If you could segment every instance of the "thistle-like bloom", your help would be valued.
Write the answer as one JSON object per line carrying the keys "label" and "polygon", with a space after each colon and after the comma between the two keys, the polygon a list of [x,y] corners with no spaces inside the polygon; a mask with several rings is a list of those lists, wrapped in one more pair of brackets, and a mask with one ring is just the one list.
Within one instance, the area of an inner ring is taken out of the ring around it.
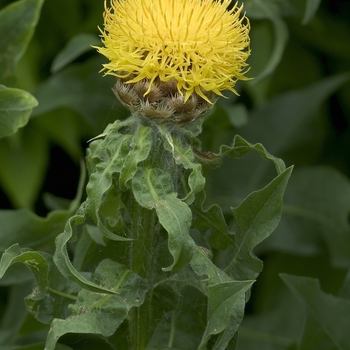
{"label": "thistle-like bloom", "polygon": [[169,83],[171,87],[171,93],[182,97],[182,104],[186,104],[194,95],[196,99],[204,100],[212,104],[218,95],[222,96],[222,90],[230,90],[236,93],[234,87],[237,80],[246,80],[247,65],[246,61],[250,53],[249,22],[245,15],[241,15],[242,8],[236,4],[229,8],[231,0],[112,0],[109,9],[105,2],[104,27],[102,34],[102,41],[105,47],[97,48],[99,52],[108,58],[110,62],[104,65],[104,73],[113,75],[120,79],[120,89],[129,90],[127,84],[143,83],[142,96],[146,97],[158,94],[159,83]]}

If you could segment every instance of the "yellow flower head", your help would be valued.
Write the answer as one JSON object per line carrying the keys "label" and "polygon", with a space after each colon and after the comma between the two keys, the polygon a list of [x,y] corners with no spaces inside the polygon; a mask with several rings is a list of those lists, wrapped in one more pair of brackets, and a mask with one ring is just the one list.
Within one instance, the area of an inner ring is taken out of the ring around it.
{"label": "yellow flower head", "polygon": [[183,95],[185,103],[194,92],[211,103],[204,92],[211,92],[222,96],[221,90],[230,90],[236,93],[234,87],[237,80],[248,80],[244,75],[248,69],[246,61],[250,53],[249,22],[245,15],[241,16],[242,6],[234,5],[229,10],[230,0],[215,1],[211,0],[111,0],[111,5],[109,9],[105,1],[104,24],[102,35],[103,47],[98,48],[99,52],[108,58],[110,62],[104,65],[105,74],[109,74],[123,79],[130,84],[146,80],[150,83],[145,95],[150,92],[155,79],[165,82],[175,79],[178,92]]}

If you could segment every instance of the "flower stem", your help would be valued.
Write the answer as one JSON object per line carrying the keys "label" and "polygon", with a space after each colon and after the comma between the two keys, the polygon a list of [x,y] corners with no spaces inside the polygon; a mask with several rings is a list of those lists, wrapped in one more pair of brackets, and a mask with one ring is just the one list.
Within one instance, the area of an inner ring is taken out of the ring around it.
{"label": "flower stem", "polygon": [[[131,266],[132,270],[146,280],[152,289],[155,279],[157,264],[156,251],[160,228],[157,215],[155,209],[150,210],[141,206],[136,200],[131,192],[129,194],[129,210],[131,222],[131,236],[133,240],[131,248]],[[139,307],[132,310],[130,319],[131,347],[134,350],[142,350],[146,348],[150,339],[152,307],[152,293],[147,293],[143,304]],[[153,146],[149,156],[142,166],[149,168],[161,167],[163,148],[163,142],[153,134]]]}
{"label": "flower stem", "polygon": [[[132,202],[132,229],[133,241],[131,250],[131,262],[132,270],[146,280],[151,286],[153,283],[155,272],[155,258],[156,236],[158,229],[156,211],[146,209],[142,207],[133,199]],[[135,350],[142,350],[146,348],[149,340],[149,328],[150,317],[152,313],[151,306],[151,297],[150,293],[147,293],[144,303],[139,307],[131,310],[131,322],[132,348]]]}

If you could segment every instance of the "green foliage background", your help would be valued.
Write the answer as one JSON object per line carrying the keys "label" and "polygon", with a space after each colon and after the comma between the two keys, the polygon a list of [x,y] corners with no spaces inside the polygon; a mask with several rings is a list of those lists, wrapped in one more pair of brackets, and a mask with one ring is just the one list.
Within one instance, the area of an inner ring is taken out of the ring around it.
{"label": "green foliage background", "polygon": [[[207,150],[217,152],[221,144],[230,144],[237,133],[252,143],[261,142],[269,152],[295,167],[285,194],[282,219],[274,233],[257,247],[256,252],[264,262],[264,270],[254,285],[240,332],[238,349],[280,350],[285,349],[350,349],[349,319],[350,315],[350,236],[350,83],[350,3],[345,0],[247,0],[244,5],[251,23],[252,55],[250,59],[252,81],[239,84],[240,98],[229,94],[229,100],[222,99],[205,122],[201,140]],[[0,0],[0,8],[13,3],[13,16],[0,15],[0,158],[1,209],[0,214],[0,243],[1,253],[14,243],[52,253],[54,249],[54,239],[76,208],[74,200],[80,173],[79,160],[84,156],[87,140],[100,134],[111,121],[127,118],[128,113],[116,100],[111,90],[113,78],[100,76],[99,71],[104,60],[89,45],[99,45],[97,25],[102,25],[103,0],[22,0],[17,2]],[[208,203],[220,203],[226,214],[251,192],[267,184],[274,175],[272,165],[251,154],[238,161],[229,160],[217,169],[205,169]],[[31,292],[31,274],[15,264],[0,282],[1,303],[0,350],[20,348],[6,344],[19,340],[23,346],[41,339],[47,329],[25,313],[23,298]],[[87,348],[87,342],[81,341],[74,349]],[[23,282],[27,277],[28,284],[18,284],[19,276]],[[89,339],[89,348],[94,349],[94,340]]]}

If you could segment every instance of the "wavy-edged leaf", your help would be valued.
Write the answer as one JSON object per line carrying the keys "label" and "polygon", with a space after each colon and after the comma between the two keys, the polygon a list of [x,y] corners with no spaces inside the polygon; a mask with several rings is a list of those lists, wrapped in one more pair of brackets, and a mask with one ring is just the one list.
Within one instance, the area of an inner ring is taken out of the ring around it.
{"label": "wavy-edged leaf", "polygon": [[188,184],[190,189],[183,200],[189,205],[194,201],[196,193],[197,193],[203,189],[205,184],[205,179],[202,173],[202,167],[200,163],[196,162],[194,154],[192,149],[189,144],[184,145],[178,137],[172,137],[172,136],[164,125],[158,125],[158,128],[163,137],[166,142],[164,143],[165,147],[172,155],[176,163],[181,165],[187,170],[192,170],[188,178]]}
{"label": "wavy-edged leaf", "polygon": [[264,146],[260,143],[253,144],[248,142],[243,138],[239,135],[235,135],[233,142],[231,146],[224,145],[220,147],[220,153],[216,157],[222,157],[223,155],[227,155],[234,159],[238,159],[242,157],[250,151],[254,150],[258,152],[262,158],[273,162],[274,165],[278,174],[282,173],[285,169],[285,165],[282,159],[276,157],[270,154]]}
{"label": "wavy-edged leaf", "polygon": [[54,317],[62,317],[66,316],[68,303],[76,299],[74,293],[77,293],[77,290],[73,284],[62,277],[52,263],[52,258],[49,254],[33,251],[26,248],[20,248],[17,243],[5,251],[1,258],[0,265],[0,279],[11,266],[16,263],[22,263],[29,267],[36,279],[37,283],[31,294],[25,298],[27,309],[30,312],[40,321],[47,324],[51,322]]}
{"label": "wavy-edged leaf", "polygon": [[68,220],[64,232],[57,236],[55,243],[56,249],[53,259],[55,264],[61,273],[68,279],[76,283],[82,287],[88,290],[99,293],[114,293],[113,291],[105,289],[103,286],[100,286],[92,282],[88,279],[80,272],[76,270],[72,263],[68,254],[67,248],[67,244],[71,239],[76,237],[81,229],[83,224],[86,222],[84,207],[84,202],[83,204],[74,216]]}
{"label": "wavy-edged leaf", "polygon": [[15,133],[20,128],[26,125],[28,121],[33,108],[39,105],[37,101],[33,96],[27,92],[19,89],[13,88],[9,88],[3,85],[0,85],[0,138],[6,137],[11,135]]}
{"label": "wavy-edged leaf", "polygon": [[223,250],[233,245],[232,236],[233,232],[230,231],[228,227],[220,206],[215,204],[207,208],[204,207],[205,199],[205,193],[206,192],[202,191],[197,194],[194,202],[191,206],[193,217],[192,226],[200,231],[204,237],[206,237],[212,248]]}
{"label": "wavy-edged leaf", "polygon": [[122,190],[125,190],[131,186],[128,183],[135,174],[137,170],[137,165],[139,163],[147,158],[151,149],[152,142],[151,141],[151,128],[147,126],[140,125],[130,140],[128,152],[124,158],[122,167],[120,171],[119,183]]}
{"label": "wavy-edged leaf", "polygon": [[[96,166],[95,170],[91,175],[86,189],[88,197],[87,197],[84,208],[86,214],[92,217],[99,230],[108,238],[114,240],[124,240],[127,239],[115,234],[107,228],[105,222],[101,220],[100,212],[103,201],[111,187],[113,183],[113,176],[121,171],[124,163],[124,160],[128,153],[128,147],[131,136],[129,135],[119,135],[119,137],[108,139],[108,141],[104,140],[102,141],[101,146],[104,152],[108,153],[105,160],[100,162]],[[92,153],[94,150],[94,146],[92,143]]]}
{"label": "wavy-edged leaf", "polygon": [[325,293],[321,290],[319,281],[313,278],[281,274],[280,276],[298,300],[304,305],[307,316],[307,321],[303,333],[299,349],[304,350],[333,349],[346,350],[350,349],[350,334],[348,330],[350,322],[350,300],[341,298]]}
{"label": "wavy-edged leaf", "polygon": [[283,201],[282,201],[284,192],[292,171],[292,167],[287,169],[270,182],[267,186],[260,190],[252,193],[237,207],[233,208],[233,212],[236,228],[234,238],[233,251],[228,249],[226,257],[223,261],[229,262],[225,268],[226,272],[235,279],[240,280],[255,279],[262,269],[262,262],[254,256],[253,251],[254,247],[269,236],[277,226],[279,222],[281,214]]}
{"label": "wavy-edged leaf", "polygon": [[105,286],[107,290],[112,290],[114,294],[98,293],[86,290],[81,291],[75,304],[70,305],[72,316],[65,319],[55,319],[52,323],[48,336],[45,350],[54,350],[58,340],[62,335],[73,332],[76,333],[85,333],[100,334],[106,337],[111,336],[124,320],[127,316],[130,309],[142,305],[148,288],[147,284],[143,279],[123,265],[108,259],[101,262],[94,274],[94,280],[98,283]]}
{"label": "wavy-edged leaf", "polygon": [[168,233],[168,248],[174,259],[173,264],[165,269],[167,271],[174,269],[179,269],[188,264],[192,257],[194,246],[194,242],[189,233],[192,217],[192,213],[188,206],[177,197],[173,189],[172,180],[169,173],[157,168],[153,169],[142,168],[140,167],[132,180],[132,186],[134,195],[138,203],[145,208],[156,210],[160,223]]}
{"label": "wavy-edged leaf", "polygon": [[21,249],[17,243],[6,250],[5,251],[1,258],[0,265],[0,279],[4,275],[7,269],[14,263],[21,262],[27,265],[32,271],[36,278],[38,283],[38,287],[37,292],[39,295],[45,293],[47,284],[48,265],[46,259],[39,253],[31,250],[25,249]]}

